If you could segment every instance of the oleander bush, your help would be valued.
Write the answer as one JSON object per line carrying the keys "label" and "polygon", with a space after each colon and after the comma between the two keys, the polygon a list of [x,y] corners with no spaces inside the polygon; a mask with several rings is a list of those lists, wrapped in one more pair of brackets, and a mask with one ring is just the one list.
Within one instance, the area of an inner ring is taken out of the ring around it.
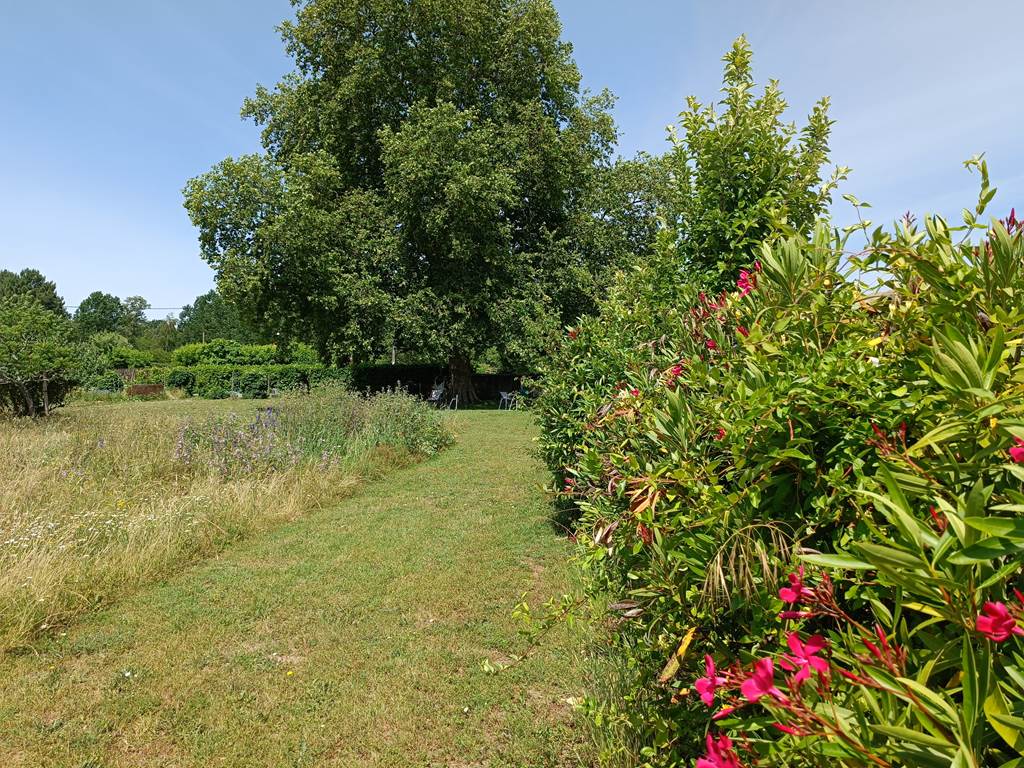
{"label": "oleander bush", "polygon": [[573,327],[547,370],[538,410],[543,426],[542,449],[560,489],[578,516],[574,529],[592,613],[607,640],[598,654],[606,686],[586,702],[609,764],[716,767],[746,765],[1011,766],[1024,757],[1024,632],[1020,574],[1024,561],[1024,368],[1022,363],[1024,239],[1017,220],[979,224],[992,193],[983,161],[973,160],[982,177],[982,197],[958,228],[937,217],[900,221],[890,235],[876,229],[864,251],[850,251],[851,232],[839,234],[822,222],[809,237],[793,236],[765,244],[729,291],[709,297],[685,285],[670,238],[663,239],[656,259],[621,278],[596,317]]}

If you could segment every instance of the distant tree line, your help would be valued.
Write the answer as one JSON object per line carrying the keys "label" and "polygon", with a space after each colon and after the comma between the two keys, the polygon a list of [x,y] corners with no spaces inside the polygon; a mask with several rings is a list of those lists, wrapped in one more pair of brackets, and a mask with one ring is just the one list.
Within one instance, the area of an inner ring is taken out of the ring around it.
{"label": "distant tree line", "polygon": [[173,351],[185,345],[219,338],[248,345],[264,340],[242,319],[238,309],[214,290],[197,297],[193,303],[182,308],[181,315],[151,320],[145,314],[151,305],[141,296],[118,297],[98,290],[90,294],[71,312],[53,282],[36,269],[27,268],[20,271],[0,270],[0,410],[24,416],[44,415],[63,403],[73,384],[86,382],[112,369],[140,367],[172,360]]}

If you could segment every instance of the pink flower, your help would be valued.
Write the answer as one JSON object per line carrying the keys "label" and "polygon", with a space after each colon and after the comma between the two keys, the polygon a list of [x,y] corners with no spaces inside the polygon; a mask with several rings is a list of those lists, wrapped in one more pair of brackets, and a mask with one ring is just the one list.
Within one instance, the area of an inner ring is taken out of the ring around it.
{"label": "pink flower", "polygon": [[715,440],[720,441],[725,439],[727,433],[725,429],[720,427],[717,431],[715,435]]}
{"label": "pink flower", "polygon": [[929,512],[938,531],[941,533],[945,531],[948,525],[948,519],[938,513],[935,506],[931,505],[929,508]]}
{"label": "pink flower", "polygon": [[993,602],[989,601],[984,604],[982,613],[976,618],[976,630],[995,642],[1002,642],[1008,639],[1012,635],[1024,636],[1024,628],[1020,627],[1003,602]]}
{"label": "pink flower", "polygon": [[749,336],[749,330],[745,326],[741,325],[737,325],[736,331],[741,334],[745,338]]}
{"label": "pink flower", "polygon": [[697,759],[696,768],[742,768],[738,756],[732,748],[732,743],[726,734],[721,734],[716,738],[709,733],[706,737],[706,754],[703,758]]}
{"label": "pink flower", "polygon": [[812,668],[822,676],[827,676],[829,671],[828,661],[816,655],[826,647],[827,641],[819,635],[812,636],[804,644],[796,632],[791,632],[787,637],[787,644],[792,654],[784,654],[780,665],[788,671],[796,671],[794,678],[797,686],[810,677]]}
{"label": "pink flower", "polygon": [[803,599],[810,599],[814,597],[814,591],[804,585],[802,580],[804,574],[804,570],[803,566],[799,566],[798,571],[788,575],[789,587],[784,587],[779,590],[779,596],[785,603],[792,604],[798,603]]}
{"label": "pink flower", "polygon": [[1012,460],[1016,463],[1024,463],[1024,439],[1019,438],[1015,438],[1016,445],[1008,450]]}
{"label": "pink flower", "polygon": [[709,707],[713,706],[714,700],[715,690],[726,683],[726,678],[721,676],[717,675],[713,660],[710,655],[705,655],[706,669],[706,676],[695,681],[695,687],[699,694],[704,704]]}
{"label": "pink flower", "polygon": [[802,620],[813,617],[816,614],[812,612],[792,611],[783,611],[779,613],[779,618],[783,620]]}
{"label": "pink flower", "polygon": [[781,723],[776,722],[771,725],[781,732],[789,735],[798,736],[808,735],[800,729],[785,725]]}
{"label": "pink flower", "polygon": [[781,701],[785,699],[784,695],[774,684],[774,666],[771,658],[764,658],[755,662],[751,676],[742,682],[740,690],[750,703],[754,703],[764,696],[769,695]]}
{"label": "pink flower", "polygon": [[637,388],[633,388],[631,389],[630,390],[630,394],[635,397],[639,396],[640,392]]}
{"label": "pink flower", "polygon": [[745,296],[750,293],[751,290],[756,287],[757,281],[756,275],[746,270],[741,270],[737,282],[737,287],[739,290],[741,296]]}
{"label": "pink flower", "polygon": [[714,351],[718,349],[717,342],[713,339],[706,339],[705,345],[708,350]]}

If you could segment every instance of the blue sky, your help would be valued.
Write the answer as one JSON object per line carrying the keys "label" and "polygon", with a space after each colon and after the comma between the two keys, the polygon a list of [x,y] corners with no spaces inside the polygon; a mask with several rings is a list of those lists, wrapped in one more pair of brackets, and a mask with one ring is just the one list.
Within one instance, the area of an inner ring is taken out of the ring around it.
{"label": "blue sky", "polygon": [[[292,13],[288,0],[52,0],[46,3],[0,2],[0,268],[36,267],[54,281],[70,305],[94,290],[145,297],[156,307],[179,307],[213,286],[213,274],[197,255],[196,235],[180,203],[183,183],[224,157],[257,149],[257,129],[237,117],[241,102],[260,83],[273,84],[289,67],[274,26]],[[953,217],[976,197],[977,181],[960,165],[970,154],[985,151],[998,193],[991,210],[1003,214],[1012,204],[1024,209],[1024,155],[1020,147],[1024,58],[1019,42],[1019,5],[1011,0],[812,2],[807,1],[555,0],[588,88],[614,91],[623,154],[664,149],[666,125],[674,120],[688,94],[714,100],[721,77],[720,57],[737,35],[745,32],[753,45],[758,82],[777,77],[798,121],[820,95],[833,97],[833,161],[854,168],[844,190],[872,203],[874,220],[887,222],[904,211],[938,211]],[[849,221],[848,206],[838,203],[836,220]]]}

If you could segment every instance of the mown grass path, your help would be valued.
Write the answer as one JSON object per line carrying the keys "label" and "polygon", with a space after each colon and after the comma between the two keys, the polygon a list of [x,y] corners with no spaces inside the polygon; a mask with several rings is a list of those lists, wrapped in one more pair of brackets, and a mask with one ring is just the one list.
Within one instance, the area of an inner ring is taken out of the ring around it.
{"label": "mown grass path", "polygon": [[535,657],[500,674],[489,675],[480,668],[481,659],[501,660],[522,648],[510,611],[523,592],[542,598],[564,589],[567,549],[548,524],[540,466],[531,456],[532,423],[525,414],[479,411],[455,416],[458,444],[437,457],[374,482],[343,503],[229,549],[217,559],[189,569],[70,629],[66,635],[41,646],[39,654],[0,659],[0,766],[93,768],[121,766],[538,766],[578,765],[583,757],[566,698],[576,693],[571,642],[562,635],[549,640]]}

